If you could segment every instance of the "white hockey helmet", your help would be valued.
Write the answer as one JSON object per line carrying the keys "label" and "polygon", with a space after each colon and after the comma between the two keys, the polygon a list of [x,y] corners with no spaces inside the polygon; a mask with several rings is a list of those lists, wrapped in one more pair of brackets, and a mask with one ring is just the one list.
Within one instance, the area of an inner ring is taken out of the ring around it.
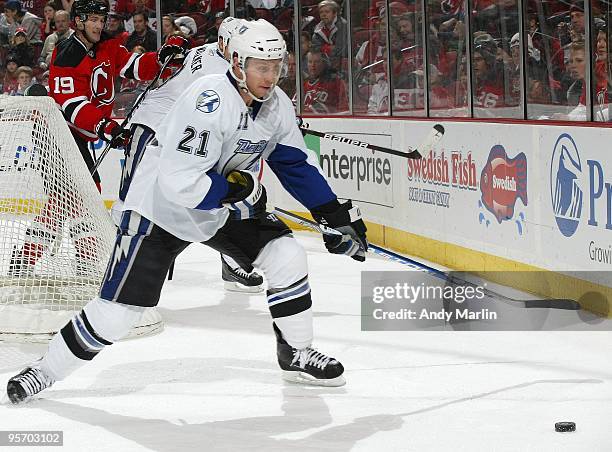
{"label": "white hockey helmet", "polygon": [[223,45],[227,46],[234,30],[241,24],[242,20],[229,16],[224,19],[221,23],[218,30],[218,37],[223,39]]}
{"label": "white hockey helmet", "polygon": [[243,74],[242,80],[238,78],[232,69],[230,72],[237,81],[240,88],[244,90],[254,99],[260,101],[264,101],[269,99],[274,91],[273,87],[265,98],[259,98],[253,95],[246,86],[246,68],[248,58],[267,60],[280,60],[278,75],[274,84],[278,83],[282,71],[286,65],[286,57],[287,51],[286,44],[282,36],[276,27],[263,19],[255,21],[243,21],[233,32],[229,44],[229,50],[230,58],[237,57],[239,66]]}

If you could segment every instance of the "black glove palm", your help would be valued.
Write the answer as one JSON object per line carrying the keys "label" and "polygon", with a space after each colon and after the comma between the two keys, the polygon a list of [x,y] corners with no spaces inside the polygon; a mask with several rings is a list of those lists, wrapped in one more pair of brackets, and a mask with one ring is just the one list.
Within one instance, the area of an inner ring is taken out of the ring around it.
{"label": "black glove palm", "polygon": [[337,254],[345,254],[358,261],[365,261],[365,253],[368,248],[366,233],[367,229],[362,219],[358,207],[353,207],[350,200],[343,204],[335,200],[326,204],[313,209],[311,212],[315,220],[320,223],[331,227],[342,233],[342,235],[332,235],[324,234],[323,238],[327,249],[330,253]]}

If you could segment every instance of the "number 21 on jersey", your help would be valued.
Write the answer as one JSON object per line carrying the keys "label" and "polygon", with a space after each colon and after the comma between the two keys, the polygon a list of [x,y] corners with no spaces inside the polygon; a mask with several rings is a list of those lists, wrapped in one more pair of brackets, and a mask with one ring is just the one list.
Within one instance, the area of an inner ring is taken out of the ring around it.
{"label": "number 21 on jersey", "polygon": [[190,154],[194,153],[192,144],[190,144],[194,139],[197,135],[199,137],[199,141],[195,150],[195,155],[201,157],[206,157],[207,153],[207,149],[206,149],[209,136],[209,131],[204,130],[198,134],[197,130],[193,126],[188,125],[183,132],[184,136],[180,141],[177,147],[178,151]]}

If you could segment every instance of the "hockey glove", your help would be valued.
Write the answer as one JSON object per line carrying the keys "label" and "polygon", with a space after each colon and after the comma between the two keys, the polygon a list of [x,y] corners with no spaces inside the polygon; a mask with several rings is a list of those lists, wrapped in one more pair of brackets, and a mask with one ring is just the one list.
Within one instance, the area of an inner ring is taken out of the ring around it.
{"label": "hockey glove", "polygon": [[189,41],[181,36],[170,36],[162,47],[158,50],[158,62],[162,65],[166,62],[169,57],[172,61],[170,66],[181,66],[183,63],[189,48]]}
{"label": "hockey glove", "polygon": [[350,200],[343,204],[335,200],[311,210],[314,219],[318,222],[334,228],[344,235],[332,235],[324,234],[323,238],[327,249],[330,253],[337,254],[345,254],[358,261],[365,261],[365,253],[368,249],[368,245],[366,235],[367,228],[361,218],[361,214],[357,206],[353,207]]}
{"label": "hockey glove", "polygon": [[116,148],[121,148],[126,147],[129,142],[131,135],[130,130],[122,128],[120,124],[113,120],[108,118],[103,118],[97,125],[95,131],[98,137],[103,140],[109,142],[111,147]]}
{"label": "hockey glove", "polygon": [[227,177],[229,184],[228,194],[221,201],[222,205],[229,209],[231,219],[236,220],[243,220],[250,219],[265,215],[266,209],[267,197],[265,188],[256,177],[248,172],[235,170],[230,173]]}

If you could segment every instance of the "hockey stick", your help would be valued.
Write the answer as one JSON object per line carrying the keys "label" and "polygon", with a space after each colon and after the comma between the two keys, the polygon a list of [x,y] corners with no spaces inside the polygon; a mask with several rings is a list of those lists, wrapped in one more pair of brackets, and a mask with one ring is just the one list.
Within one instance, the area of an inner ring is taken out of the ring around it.
{"label": "hockey stick", "polygon": [[[161,67],[159,71],[155,77],[147,86],[140,96],[139,96],[129,112],[119,126],[123,129],[127,124],[144,99],[146,95],[156,84],[172,60],[172,57],[168,57],[168,58]],[[91,171],[92,176],[96,172],[102,162],[110,150],[111,148],[111,142],[109,141],[106,145],[99,157],[96,161]]]}
{"label": "hockey stick", "polygon": [[[369,250],[385,258],[424,272],[448,282],[454,285],[468,285],[474,287],[480,287],[489,297],[498,298],[515,303],[523,303],[525,308],[552,308],[566,310],[581,310],[580,304],[574,300],[568,299],[546,299],[526,300],[509,297],[481,286],[479,286],[464,279],[434,268],[382,247],[369,243],[368,246]],[[325,225],[318,223],[283,209],[275,207],[272,213],[323,234],[334,235],[342,235],[342,233]]]}
{"label": "hockey stick", "polygon": [[[420,159],[422,156],[419,150],[424,152],[432,147],[440,141],[443,136],[445,131],[443,126],[439,124],[434,125],[432,129],[418,147],[417,149],[411,149],[407,152],[400,151],[380,146],[370,144],[366,142],[345,137],[338,135],[316,131],[309,128],[308,123],[300,123],[300,130],[304,133],[326,139],[356,146],[361,148],[368,149],[411,159]],[[300,117],[297,122],[301,121]]]}

